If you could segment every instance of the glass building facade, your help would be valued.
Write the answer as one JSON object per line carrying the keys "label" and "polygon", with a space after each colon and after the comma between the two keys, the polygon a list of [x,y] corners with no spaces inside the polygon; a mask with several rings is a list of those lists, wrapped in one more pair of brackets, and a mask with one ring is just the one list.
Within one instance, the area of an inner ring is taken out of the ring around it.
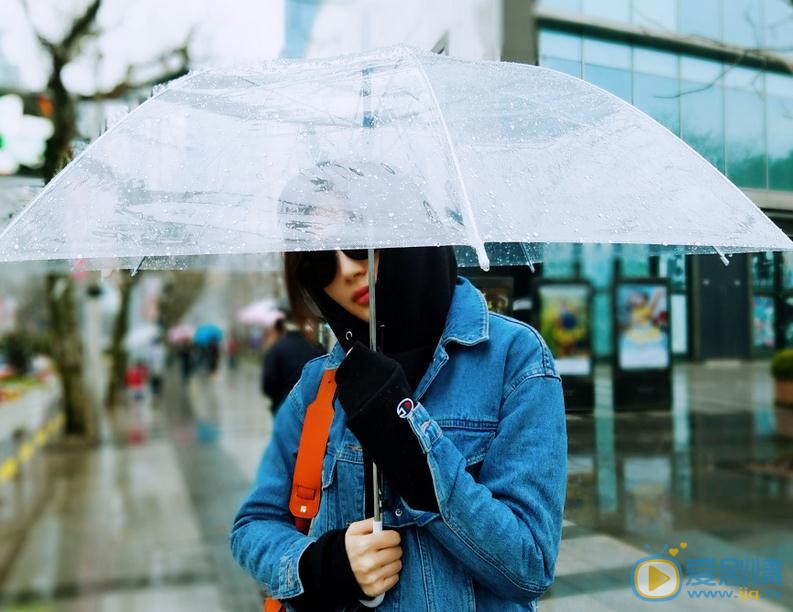
{"label": "glass building facade", "polygon": [[[757,193],[765,194],[765,200],[793,203],[793,75],[782,67],[784,59],[793,64],[793,6],[785,0],[542,0],[536,3],[536,63],[591,82],[641,109],[695,149],[757,202]],[[623,248],[600,245],[562,250],[546,260],[542,275],[553,278],[584,278],[593,285],[593,347],[596,356],[603,358],[612,355],[612,285],[618,278],[656,276],[669,277],[673,353],[681,357],[707,357],[698,353],[696,303],[698,258],[675,256],[650,259],[642,247]],[[762,356],[782,345],[793,345],[793,258],[768,253],[732,259],[745,273],[748,347],[735,357]],[[757,48],[781,58],[771,68],[746,60]],[[765,210],[784,228],[773,205]]]}

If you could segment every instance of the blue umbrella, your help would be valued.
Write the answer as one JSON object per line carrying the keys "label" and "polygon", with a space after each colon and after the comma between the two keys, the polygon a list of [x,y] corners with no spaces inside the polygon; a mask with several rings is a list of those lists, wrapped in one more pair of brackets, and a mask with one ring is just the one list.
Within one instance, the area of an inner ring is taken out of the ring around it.
{"label": "blue umbrella", "polygon": [[217,325],[211,324],[205,324],[198,327],[195,332],[193,339],[195,344],[200,345],[206,345],[214,343],[219,343],[223,337],[223,332]]}

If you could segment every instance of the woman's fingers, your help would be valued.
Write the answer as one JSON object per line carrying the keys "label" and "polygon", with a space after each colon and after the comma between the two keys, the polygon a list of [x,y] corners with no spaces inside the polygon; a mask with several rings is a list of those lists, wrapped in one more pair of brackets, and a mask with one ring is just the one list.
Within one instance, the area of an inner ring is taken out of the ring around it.
{"label": "woman's fingers", "polygon": [[373,597],[383,593],[395,585],[402,567],[401,559],[402,551],[400,544],[401,538],[397,531],[389,530],[377,533],[372,533],[372,520],[368,519],[350,524],[345,535],[345,546],[353,573],[363,592],[369,597]]}
{"label": "woman's fingers", "polygon": [[373,518],[369,518],[364,520],[360,521],[353,522],[349,525],[346,533],[349,535],[362,535],[371,534],[373,529]]}
{"label": "woman's fingers", "polygon": [[396,585],[399,580],[399,574],[395,574],[386,578],[382,579],[375,584],[370,586],[361,586],[362,590],[368,597],[373,598],[388,591]]}
{"label": "woman's fingers", "polygon": [[372,555],[373,565],[376,568],[388,565],[402,558],[402,548],[398,546],[388,548],[379,550]]}
{"label": "woman's fingers", "polygon": [[373,520],[371,518],[364,520],[351,523],[348,528],[346,534],[346,540],[354,539],[360,542],[369,550],[373,551],[398,546],[401,542],[401,537],[398,531],[392,530],[386,530],[376,533],[372,533]]}
{"label": "woman's fingers", "polygon": [[402,568],[402,564],[401,560],[397,560],[384,566],[379,569],[374,571],[370,574],[372,578],[371,584],[375,585],[385,580],[394,576],[398,576]]}

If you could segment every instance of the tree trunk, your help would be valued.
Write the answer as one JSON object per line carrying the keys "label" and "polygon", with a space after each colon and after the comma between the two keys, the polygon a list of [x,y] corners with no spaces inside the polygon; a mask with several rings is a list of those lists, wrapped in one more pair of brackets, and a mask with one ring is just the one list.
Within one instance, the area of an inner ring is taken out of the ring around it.
{"label": "tree trunk", "polygon": [[44,159],[43,171],[45,182],[49,182],[70,160],[72,142],[76,135],[76,120],[75,103],[61,79],[61,72],[68,59],[55,52],[52,58],[52,71],[48,85],[52,97],[53,107],[53,134],[46,144]]}
{"label": "tree trunk", "polygon": [[206,276],[203,271],[173,271],[165,274],[162,292],[159,305],[160,323],[165,330],[179,323],[181,319],[200,296],[204,288]]}
{"label": "tree trunk", "polygon": [[140,276],[133,276],[129,274],[122,274],[119,286],[120,296],[120,305],[114,321],[110,350],[111,363],[107,388],[105,396],[105,406],[109,409],[113,409],[122,402],[125,385],[125,377],[128,364],[127,353],[123,345],[123,341],[128,329],[129,303],[132,289]]}
{"label": "tree trunk", "polygon": [[95,440],[97,433],[97,424],[94,417],[91,399],[85,387],[83,377],[83,348],[80,336],[73,293],[73,285],[67,276],[59,274],[48,274],[47,279],[47,301],[49,306],[53,336],[53,356],[60,374],[66,422],[65,427],[67,433],[80,436],[90,441]]}
{"label": "tree trunk", "polygon": [[[73,283],[66,274],[49,274],[46,283],[46,297],[49,309],[53,334],[52,353],[60,374],[66,422],[65,428],[67,433],[84,437],[88,440],[96,439],[97,425],[94,418],[92,402],[85,385],[83,367],[83,349],[73,292]],[[53,100],[53,113],[54,133],[47,143],[45,151],[44,176],[46,183],[68,162],[71,152],[71,142],[75,135],[75,115],[74,102],[61,79],[61,71],[68,59],[58,52],[52,55],[52,73],[48,84]]]}

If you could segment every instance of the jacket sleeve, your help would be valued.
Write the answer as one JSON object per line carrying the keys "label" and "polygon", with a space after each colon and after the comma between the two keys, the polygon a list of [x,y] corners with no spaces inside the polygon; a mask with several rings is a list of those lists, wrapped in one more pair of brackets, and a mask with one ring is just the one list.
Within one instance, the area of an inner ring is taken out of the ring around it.
{"label": "jacket sleeve", "polygon": [[282,410],[277,411],[271,440],[260,465],[256,485],[242,505],[235,519],[229,536],[231,552],[236,561],[244,568],[273,596],[281,600],[302,593],[302,585],[298,577],[298,564],[303,551],[315,540],[299,532],[294,525],[294,520],[288,509],[292,478],[305,410],[300,399],[300,383],[286,399]]}
{"label": "jacket sleeve", "polygon": [[[332,531],[317,538],[304,535],[296,529],[293,517],[288,509],[292,480],[307,403],[303,390],[304,378],[302,377],[276,414],[271,441],[259,467],[254,488],[239,510],[230,534],[230,544],[233,557],[243,567],[274,597],[296,610],[313,610],[329,603],[346,604],[364,596],[352,572],[344,543],[344,529]],[[309,388],[315,389],[317,385],[307,384]]]}
{"label": "jacket sleeve", "polygon": [[560,539],[566,483],[566,427],[561,382],[557,375],[546,372],[523,372],[502,401],[500,423],[476,480],[466,469],[466,459],[420,403],[409,417],[410,425],[426,451],[441,516],[406,508],[447,550],[464,564],[479,583],[503,597],[518,601],[534,600],[549,588],[553,581]]}

